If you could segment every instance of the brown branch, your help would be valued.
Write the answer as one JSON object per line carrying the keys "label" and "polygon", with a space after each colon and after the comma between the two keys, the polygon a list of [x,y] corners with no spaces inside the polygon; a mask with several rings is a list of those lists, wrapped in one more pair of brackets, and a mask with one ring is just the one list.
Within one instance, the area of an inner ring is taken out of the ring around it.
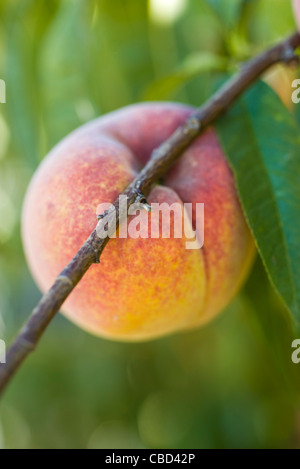
{"label": "brown branch", "polygon": [[[126,189],[123,194],[127,196],[127,208],[136,201],[137,196],[140,192],[147,196],[152,186],[160,177],[166,173],[183,152],[206,127],[231,106],[238,97],[265,71],[271,66],[279,62],[292,62],[295,58],[294,51],[300,44],[300,35],[297,33],[245,64],[239,73],[231,79],[210,99],[200,108],[193,113],[170,137],[153,152],[149,161],[133,182]],[[41,299],[8,351],[6,364],[0,364],[0,395],[26,357],[36,346],[43,333],[66,299],[92,264],[98,261],[110,237],[103,239],[98,237],[95,229],[74,257],[57,278],[55,282],[47,293]],[[103,228],[112,216],[117,221],[125,215],[120,213],[117,199],[114,204],[115,214],[113,209],[106,212],[99,222]]]}

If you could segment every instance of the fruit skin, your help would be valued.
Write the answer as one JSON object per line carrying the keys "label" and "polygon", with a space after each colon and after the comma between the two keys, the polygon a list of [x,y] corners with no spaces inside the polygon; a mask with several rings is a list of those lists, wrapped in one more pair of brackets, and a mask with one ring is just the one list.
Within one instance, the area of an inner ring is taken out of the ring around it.
{"label": "fruit skin", "polygon": [[282,64],[278,64],[274,66],[263,75],[263,79],[273,90],[279,97],[284,105],[291,111],[293,108],[292,93],[294,90],[292,86],[293,81],[297,77],[294,69],[290,67],[284,66]]}
{"label": "fruit skin", "polygon": [[[255,251],[252,238],[243,216],[236,193],[233,176],[223,155],[214,130],[210,128],[187,149],[179,161],[164,178],[163,185],[156,185],[148,198],[148,202],[205,202],[205,239],[203,249],[186,250],[186,238],[111,239],[101,257],[101,263],[92,266],[64,304],[63,311],[66,316],[81,327],[97,335],[120,340],[143,340],[155,338],[175,331],[198,326],[210,320],[226,306],[236,293],[247,274]],[[56,277],[78,250],[96,225],[96,209],[99,203],[112,202],[133,178],[149,158],[152,150],[167,138],[187,117],[194,109],[179,104],[167,103],[144,103],[130,106],[102,117],[76,130],[55,147],[44,160],[33,177],[24,202],[22,227],[24,248],[32,274],[43,292],[47,291]],[[143,210],[144,219],[150,215]]]}

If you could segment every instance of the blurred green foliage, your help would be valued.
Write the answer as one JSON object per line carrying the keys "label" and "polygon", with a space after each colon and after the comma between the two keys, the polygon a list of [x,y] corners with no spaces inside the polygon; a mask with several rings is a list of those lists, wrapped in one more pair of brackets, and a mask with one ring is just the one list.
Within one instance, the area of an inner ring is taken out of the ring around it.
{"label": "blurred green foliage", "polygon": [[[88,335],[60,316],[54,320],[38,348],[12,382],[1,404],[0,415],[0,447],[9,448],[261,448],[300,447],[299,366],[291,362],[291,331],[283,306],[270,286],[261,263],[258,259],[244,289],[220,318],[200,330],[141,344],[126,344],[111,342]],[[131,103],[146,99],[175,100],[200,105],[210,94],[222,72],[234,68],[236,64],[292,31],[295,27],[288,0],[185,0],[180,11],[167,12],[154,6],[160,2],[139,0],[3,0],[0,4],[0,77],[7,82],[7,104],[0,104],[0,335],[8,342],[26,318],[40,296],[26,267],[20,237],[20,222],[22,202],[30,177],[48,150],[71,130],[94,117]]]}

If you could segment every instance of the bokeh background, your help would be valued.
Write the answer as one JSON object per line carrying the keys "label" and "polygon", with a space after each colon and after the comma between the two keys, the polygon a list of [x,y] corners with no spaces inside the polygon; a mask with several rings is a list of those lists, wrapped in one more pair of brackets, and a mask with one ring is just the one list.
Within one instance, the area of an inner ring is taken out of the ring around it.
{"label": "bokeh background", "polygon": [[[142,344],[123,344],[94,337],[80,330],[59,315],[49,327],[36,352],[30,357],[8,389],[0,406],[0,448],[300,448],[300,366],[291,362],[291,343],[293,336],[288,315],[269,283],[261,263],[258,258],[247,284],[230,306],[217,320],[202,329]],[[6,104],[0,104],[0,338],[10,341],[40,297],[25,263],[20,234],[21,209],[26,188],[35,169],[50,148],[70,131],[90,119],[128,104],[144,100],[174,100],[199,106],[209,96],[224,73],[233,70],[244,60],[293,31],[295,27],[289,0],[0,0],[0,78],[5,79],[7,88]],[[290,100],[292,75],[283,70],[272,74],[273,85]]]}

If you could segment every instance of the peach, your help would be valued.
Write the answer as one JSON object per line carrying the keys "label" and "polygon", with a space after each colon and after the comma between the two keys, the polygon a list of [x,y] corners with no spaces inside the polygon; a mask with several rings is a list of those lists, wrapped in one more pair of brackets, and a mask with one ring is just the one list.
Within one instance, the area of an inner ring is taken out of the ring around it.
{"label": "peach", "polygon": [[[218,314],[231,300],[247,275],[254,252],[254,244],[240,207],[232,173],[225,159],[214,130],[210,128],[191,145],[161,183],[154,187],[148,198],[150,204],[156,202],[205,204],[204,245],[201,249],[186,249],[186,237],[176,238],[172,232],[170,239],[145,237],[121,239],[117,237],[110,240],[101,257],[101,263],[92,266],[64,304],[63,313],[81,327],[97,335],[120,340],[145,340],[203,324]],[[169,103],[145,103],[130,106],[102,117],[78,129],[56,146],[44,160],[34,176],[27,193],[24,205],[22,230],[25,251],[31,271],[41,290],[45,292],[84,242],[96,225],[96,208],[100,203],[113,201],[133,179],[149,158],[153,149],[166,139],[193,111],[191,107]],[[141,233],[147,231],[148,212],[141,210]],[[190,220],[190,229],[195,228],[195,213]],[[157,220],[159,228],[161,234],[161,220]]]}
{"label": "peach", "polygon": [[279,64],[274,66],[263,75],[263,79],[273,90],[279,97],[284,105],[291,111],[293,107],[292,96],[293,90],[292,84],[296,76],[294,68],[285,66]]}

